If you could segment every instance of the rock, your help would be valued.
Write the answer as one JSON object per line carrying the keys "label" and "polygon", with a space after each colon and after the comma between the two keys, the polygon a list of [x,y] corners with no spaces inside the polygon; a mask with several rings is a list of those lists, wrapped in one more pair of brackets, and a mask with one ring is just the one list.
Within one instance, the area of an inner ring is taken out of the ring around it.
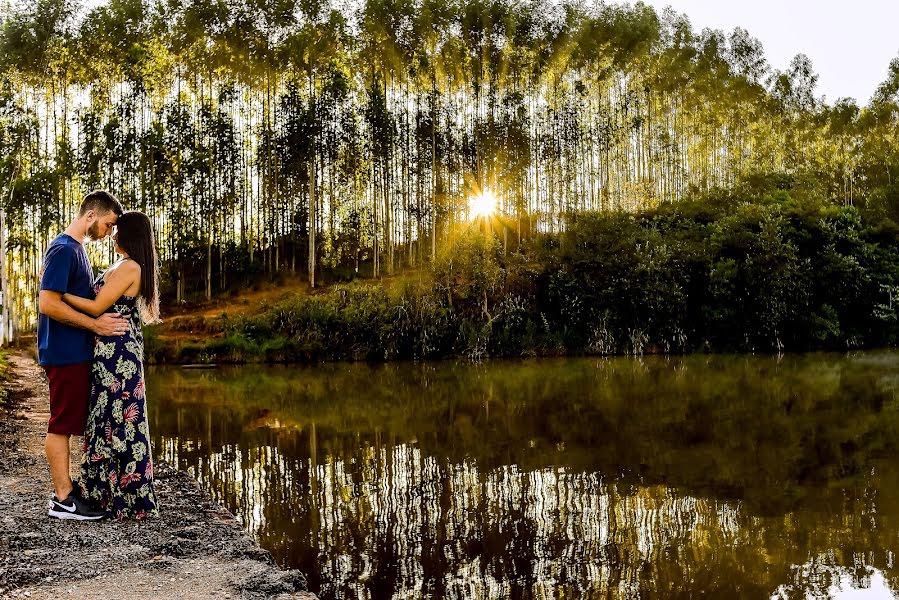
{"label": "rock", "polygon": [[271,565],[275,564],[274,560],[270,552],[258,547],[249,547],[237,553],[239,557],[265,562]]}
{"label": "rock", "polygon": [[179,541],[175,540],[171,540],[153,547],[154,552],[175,557],[183,557],[185,554],[185,550]]}
{"label": "rock", "polygon": [[197,540],[198,532],[194,526],[188,526],[176,530],[172,532],[172,535],[177,538],[193,540]]}
{"label": "rock", "polygon": [[166,570],[172,568],[175,563],[172,559],[165,557],[150,562],[146,565],[149,569],[158,570]]}
{"label": "rock", "polygon": [[258,598],[268,598],[282,594],[306,590],[307,584],[305,576],[298,570],[278,571],[280,572],[267,571],[251,575],[240,584],[240,589],[243,599],[254,600]]}

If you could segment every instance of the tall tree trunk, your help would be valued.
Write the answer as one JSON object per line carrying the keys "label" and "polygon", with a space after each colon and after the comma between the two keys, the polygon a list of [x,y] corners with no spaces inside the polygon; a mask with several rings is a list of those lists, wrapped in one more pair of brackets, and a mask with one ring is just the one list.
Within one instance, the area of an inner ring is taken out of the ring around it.
{"label": "tall tree trunk", "polygon": [[211,301],[212,291],[212,243],[211,224],[209,224],[210,229],[207,233],[206,237],[207,241],[206,279],[205,296],[207,301]]}
{"label": "tall tree trunk", "polygon": [[7,342],[12,340],[11,320],[11,293],[7,271],[7,252],[6,217],[4,209],[0,208],[0,293],[2,293],[2,322],[0,322],[0,347],[4,346]]}
{"label": "tall tree trunk", "polygon": [[308,188],[309,202],[309,218],[308,229],[309,247],[308,266],[310,287],[315,288],[316,250],[316,218],[317,212],[316,208],[315,175],[315,160],[314,141],[309,163],[309,175]]}

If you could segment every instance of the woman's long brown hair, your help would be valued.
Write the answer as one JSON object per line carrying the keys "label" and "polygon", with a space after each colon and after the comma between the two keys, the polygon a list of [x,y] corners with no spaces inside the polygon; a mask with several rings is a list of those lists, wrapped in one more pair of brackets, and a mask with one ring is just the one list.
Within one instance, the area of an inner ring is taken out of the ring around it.
{"label": "woman's long brown hair", "polygon": [[116,222],[117,234],[116,241],[121,249],[125,251],[131,259],[135,260],[141,267],[141,282],[139,304],[139,308],[144,323],[152,323],[160,321],[158,284],[159,274],[158,258],[150,219],[144,213],[137,211],[128,211],[121,215]]}

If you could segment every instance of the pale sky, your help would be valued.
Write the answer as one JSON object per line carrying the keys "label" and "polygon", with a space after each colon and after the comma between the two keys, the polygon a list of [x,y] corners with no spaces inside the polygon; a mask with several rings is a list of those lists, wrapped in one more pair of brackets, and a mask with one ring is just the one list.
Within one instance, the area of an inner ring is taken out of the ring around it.
{"label": "pale sky", "polygon": [[771,69],[786,70],[791,59],[799,52],[809,57],[819,78],[815,96],[825,96],[831,105],[840,97],[853,97],[862,105],[867,104],[878,85],[886,79],[890,61],[899,56],[899,0],[643,0],[645,4],[651,5],[660,13],[668,5],[677,12],[687,14],[696,33],[707,27],[724,30],[727,34],[739,25],[762,43]]}

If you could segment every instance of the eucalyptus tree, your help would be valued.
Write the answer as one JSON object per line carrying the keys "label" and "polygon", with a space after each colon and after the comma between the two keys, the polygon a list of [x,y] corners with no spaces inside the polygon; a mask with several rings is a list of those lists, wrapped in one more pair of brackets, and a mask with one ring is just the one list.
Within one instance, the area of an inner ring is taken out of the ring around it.
{"label": "eucalyptus tree", "polygon": [[224,29],[217,37],[219,62],[217,74],[222,90],[220,97],[222,104],[227,104],[238,136],[237,142],[240,151],[238,212],[235,217],[239,224],[239,249],[236,253],[247,258],[251,269],[254,262],[257,245],[261,240],[258,225],[259,202],[260,197],[253,183],[259,179],[253,175],[257,165],[253,163],[254,149],[259,128],[256,124],[259,85],[267,78],[264,67],[265,54],[259,52],[261,36],[249,10],[239,3],[231,7]]}
{"label": "eucalyptus tree", "polygon": [[439,196],[440,178],[438,140],[442,139],[440,124],[442,100],[446,90],[446,66],[443,62],[441,50],[448,40],[458,7],[456,0],[423,0],[414,15],[411,37],[416,41],[410,61],[410,73],[418,95],[416,121],[419,190],[423,187],[421,182],[425,179],[426,168],[428,175],[427,199],[417,195],[418,248],[421,252],[425,221],[430,231],[430,256],[432,261],[436,259],[437,241],[437,218],[441,203]]}
{"label": "eucalyptus tree", "polygon": [[821,174],[821,179],[826,182],[829,198],[851,204],[855,201],[857,172],[860,151],[858,130],[860,110],[854,100],[845,98],[839,100],[832,106],[823,106],[821,118],[826,124],[826,134],[816,146],[812,159],[812,168]]}
{"label": "eucalyptus tree", "polygon": [[[466,196],[479,187],[489,187],[499,195],[503,243],[563,228],[569,213],[597,208],[637,208],[682,197],[690,190],[733,185],[758,173],[793,170],[827,183],[829,195],[899,215],[896,96],[899,60],[868,107],[842,101],[828,106],[815,97],[812,63],[800,55],[785,72],[770,72],[760,43],[743,30],[693,32],[688,19],[670,10],[657,13],[648,6],[489,0],[365,0],[354,13],[321,0],[109,0],[87,11],[82,20],[63,0],[39,0],[11,15],[2,28],[4,107],[0,113],[0,174],[12,263],[34,263],[49,230],[73,210],[82,189],[102,185],[155,215],[163,259],[180,301],[190,280],[207,297],[224,286],[230,270],[261,267],[272,273],[305,258],[309,282],[317,286],[321,267],[372,261],[374,275],[436,256],[440,238],[449,239],[465,211]],[[27,200],[35,209],[26,216],[20,209]]]}
{"label": "eucalyptus tree", "polygon": [[890,62],[886,79],[877,89],[868,106],[861,110],[858,120],[859,136],[861,140],[858,166],[860,195],[863,195],[870,209],[883,213],[895,222],[899,223],[899,57]]}
{"label": "eucalyptus tree", "polygon": [[[167,32],[169,49],[175,58],[177,71],[176,80],[175,103],[190,111],[190,128],[179,132],[175,165],[177,210],[190,220],[180,222],[183,226],[171,229],[173,234],[188,237],[184,241],[192,240],[195,232],[199,233],[205,250],[205,272],[203,276],[206,297],[211,299],[213,271],[213,247],[222,225],[220,203],[230,201],[232,195],[218,184],[216,160],[217,141],[215,135],[217,118],[215,69],[228,57],[226,44],[221,41],[230,17],[228,4],[220,0],[169,0],[166,9],[174,18]],[[172,257],[183,266],[177,270],[179,292],[183,288],[184,270],[184,257]],[[174,122],[184,125],[188,124],[182,116]],[[189,251],[181,244],[176,244],[185,252]],[[187,223],[196,224],[191,227],[183,227]]]}
{"label": "eucalyptus tree", "polygon": [[766,93],[764,81],[769,68],[761,43],[742,28],[736,28],[729,36],[724,55],[729,67],[728,85],[730,93],[726,96],[730,102],[728,125],[732,147],[729,154],[734,158],[731,167],[731,178],[737,178],[747,175],[757,165],[757,158],[753,156],[754,131],[758,128],[760,123],[764,123],[764,118],[759,109],[764,105]]}
{"label": "eucalyptus tree", "polygon": [[810,118],[811,114],[819,105],[819,100],[813,95],[818,77],[814,72],[810,59],[805,54],[797,54],[791,61],[787,71],[774,71],[769,78],[769,84],[774,107],[774,119],[783,121],[776,131],[778,140],[782,147],[782,152],[777,158],[777,164],[773,165],[774,169],[783,170],[786,156],[792,157],[792,160],[805,166],[804,161],[816,131]]}
{"label": "eucalyptus tree", "polygon": [[[363,5],[358,16],[360,35],[357,58],[367,94],[367,101],[364,109],[372,158],[372,194],[376,229],[382,229],[388,258],[388,273],[394,269],[395,222],[395,185],[393,169],[397,131],[396,115],[391,111],[391,100],[398,92],[410,72],[413,56],[414,41],[412,37],[415,5],[411,0],[370,0]],[[380,274],[380,244],[377,236],[375,240],[375,276]]]}
{"label": "eucalyptus tree", "polygon": [[279,59],[281,55],[280,49],[287,37],[298,25],[299,7],[297,0],[246,0],[239,5],[236,21],[243,28],[250,59],[263,85],[261,134],[256,152],[257,174],[262,187],[259,191],[264,216],[262,221],[268,234],[266,249],[268,269],[272,273],[280,268],[281,250],[284,240],[285,219],[281,208],[283,201],[280,191],[279,167],[275,142],[280,118],[277,111],[278,99],[284,84],[284,66]]}
{"label": "eucalyptus tree", "polygon": [[60,101],[59,92],[66,88],[71,65],[68,47],[73,33],[75,10],[63,0],[39,0],[6,17],[3,23],[0,51],[4,92],[4,151],[10,152],[5,158],[8,177],[1,183],[0,208],[5,213],[0,242],[4,245],[4,319],[11,320],[14,330],[33,325],[35,314],[27,306],[37,287],[37,263],[51,229],[65,210],[64,191],[56,161],[59,150],[59,132],[57,111]]}
{"label": "eucalyptus tree", "polygon": [[108,186],[130,205],[155,213],[159,199],[152,176],[153,165],[147,161],[148,155],[141,141],[161,110],[173,82],[172,61],[165,44],[166,25],[162,18],[162,6],[152,0],[110,0],[107,4],[97,6],[87,14],[81,25],[77,41],[79,61],[81,65],[80,83],[88,87],[91,100],[89,110],[107,122],[106,126],[118,128],[118,135],[108,140],[109,145],[105,150],[119,166],[119,176],[111,169],[106,169],[104,185]]}
{"label": "eucalyptus tree", "polygon": [[[289,69],[290,76],[287,93],[282,99],[285,128],[277,146],[284,156],[283,162],[285,174],[299,175],[299,163],[304,166],[305,187],[308,247],[308,276],[310,284],[314,288],[318,249],[318,232],[320,221],[320,196],[317,192],[318,180],[316,156],[331,151],[338,140],[332,135],[337,120],[337,111],[347,95],[349,79],[348,47],[349,43],[348,25],[343,15],[322,2],[303,3],[303,23],[286,36],[280,48],[280,63]],[[324,130],[330,137],[332,144],[322,145],[320,139]],[[327,199],[331,206],[339,200],[332,196]],[[295,207],[291,207],[290,214],[297,212]]]}
{"label": "eucalyptus tree", "polygon": [[0,290],[2,294],[2,324],[0,328],[0,345],[14,338],[16,331],[26,324],[27,311],[21,300],[30,296],[30,279],[21,275],[24,269],[14,269],[28,264],[33,257],[33,250],[37,242],[28,226],[30,211],[29,199],[20,194],[22,181],[28,178],[22,176],[37,133],[37,120],[26,112],[16,100],[16,86],[8,73],[3,73],[0,90],[0,184],[0,254]]}
{"label": "eucalyptus tree", "polygon": [[869,106],[870,119],[872,123],[871,132],[866,136],[866,140],[872,148],[873,152],[871,163],[884,165],[881,173],[869,173],[870,178],[882,181],[885,174],[885,185],[890,186],[896,185],[899,174],[899,129],[895,126],[899,119],[899,56],[890,62],[886,79],[877,89]]}

